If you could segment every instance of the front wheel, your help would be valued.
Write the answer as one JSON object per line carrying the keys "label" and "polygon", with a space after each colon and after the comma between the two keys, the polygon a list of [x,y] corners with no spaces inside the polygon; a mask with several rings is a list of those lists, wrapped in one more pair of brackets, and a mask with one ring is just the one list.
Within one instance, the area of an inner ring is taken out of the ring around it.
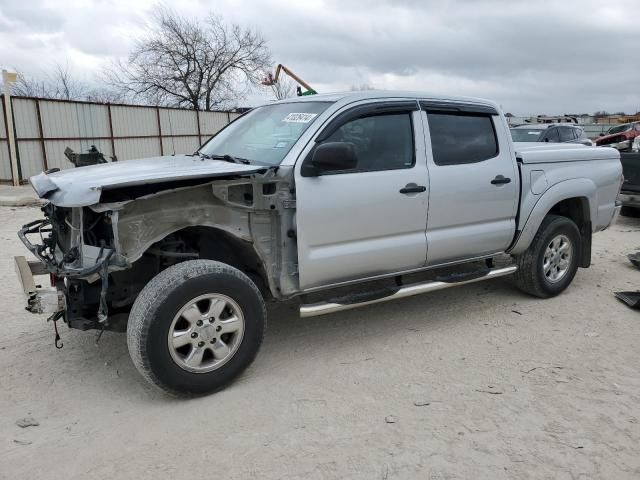
{"label": "front wheel", "polygon": [[578,269],[581,240],[581,236],[577,226],[571,219],[562,216],[548,215],[543,221],[530,246],[523,254],[515,257],[518,267],[514,279],[518,288],[527,293],[542,298],[547,298],[557,295],[566,289],[572,281]]}
{"label": "front wheel", "polygon": [[148,381],[169,393],[176,395],[201,394],[210,393],[220,389],[230,382],[252,363],[261,345],[266,325],[266,314],[264,301],[257,287],[245,274],[227,264],[206,260],[194,260],[177,264],[163,271],[147,284],[134,303],[128,322],[127,337],[129,351],[136,368]]}

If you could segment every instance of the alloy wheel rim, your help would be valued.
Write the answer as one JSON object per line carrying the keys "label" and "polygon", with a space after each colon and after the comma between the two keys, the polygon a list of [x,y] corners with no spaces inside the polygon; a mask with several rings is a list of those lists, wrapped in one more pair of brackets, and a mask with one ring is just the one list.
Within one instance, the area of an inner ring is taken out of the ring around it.
{"label": "alloy wheel rim", "polygon": [[185,304],[174,317],[168,332],[168,346],[172,359],[180,368],[193,373],[205,373],[218,369],[230,360],[237,351],[243,338],[245,323],[243,313],[238,304],[228,296],[216,293],[197,296]]}
{"label": "alloy wheel rim", "polygon": [[560,234],[555,237],[547,244],[542,261],[542,266],[545,277],[549,282],[554,283],[558,282],[563,279],[569,270],[573,253],[573,246],[570,240],[566,235]]}

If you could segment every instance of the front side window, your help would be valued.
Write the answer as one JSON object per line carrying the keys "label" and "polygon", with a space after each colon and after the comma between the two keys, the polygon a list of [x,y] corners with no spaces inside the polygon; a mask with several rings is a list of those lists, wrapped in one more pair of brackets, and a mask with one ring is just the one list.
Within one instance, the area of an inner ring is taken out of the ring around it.
{"label": "front side window", "polygon": [[268,105],[256,108],[234,121],[208,141],[199,151],[206,155],[228,155],[254,163],[268,165],[279,165],[286,155],[301,136],[317,118],[332,103],[326,102],[297,102]]}
{"label": "front side window", "polygon": [[459,114],[431,112],[427,114],[434,161],[437,165],[449,165],[475,163],[489,159],[498,155],[498,144],[491,116],[479,114]]}
{"label": "front side window", "polygon": [[575,139],[574,134],[574,129],[570,127],[563,127],[559,129],[560,131],[560,141],[563,142],[567,142],[571,141]]}
{"label": "front side window", "polygon": [[558,143],[560,142],[560,138],[558,130],[560,129],[556,128],[552,128],[547,131],[545,138],[545,142],[546,141],[553,143]]}
{"label": "front side window", "polygon": [[411,114],[407,112],[362,117],[346,122],[322,142],[347,142],[353,144],[357,159],[356,171],[369,171],[411,168],[414,162],[414,155],[413,132],[411,118]]}

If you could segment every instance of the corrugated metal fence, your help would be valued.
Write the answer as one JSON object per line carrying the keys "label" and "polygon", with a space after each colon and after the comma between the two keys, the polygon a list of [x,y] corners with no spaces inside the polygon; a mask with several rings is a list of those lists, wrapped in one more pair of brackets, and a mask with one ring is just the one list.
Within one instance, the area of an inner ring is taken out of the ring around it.
{"label": "corrugated metal fence", "polygon": [[[26,97],[11,97],[19,172],[21,181],[50,168],[69,168],[73,166],[63,154],[67,146],[80,153],[94,145],[106,156],[116,156],[119,161],[123,160],[179,153],[190,153],[239,114],[225,111],[206,112],[173,108],[96,103],[80,101],[67,101]],[[4,111],[0,118],[0,181],[13,181],[4,100],[0,94]]]}

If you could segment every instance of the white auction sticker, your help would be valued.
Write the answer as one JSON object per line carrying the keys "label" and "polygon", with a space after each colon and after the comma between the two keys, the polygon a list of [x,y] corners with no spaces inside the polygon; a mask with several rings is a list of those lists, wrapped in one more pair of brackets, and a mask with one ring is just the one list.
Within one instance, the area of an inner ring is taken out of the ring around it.
{"label": "white auction sticker", "polygon": [[312,113],[290,113],[281,121],[291,123],[308,123],[318,114]]}

